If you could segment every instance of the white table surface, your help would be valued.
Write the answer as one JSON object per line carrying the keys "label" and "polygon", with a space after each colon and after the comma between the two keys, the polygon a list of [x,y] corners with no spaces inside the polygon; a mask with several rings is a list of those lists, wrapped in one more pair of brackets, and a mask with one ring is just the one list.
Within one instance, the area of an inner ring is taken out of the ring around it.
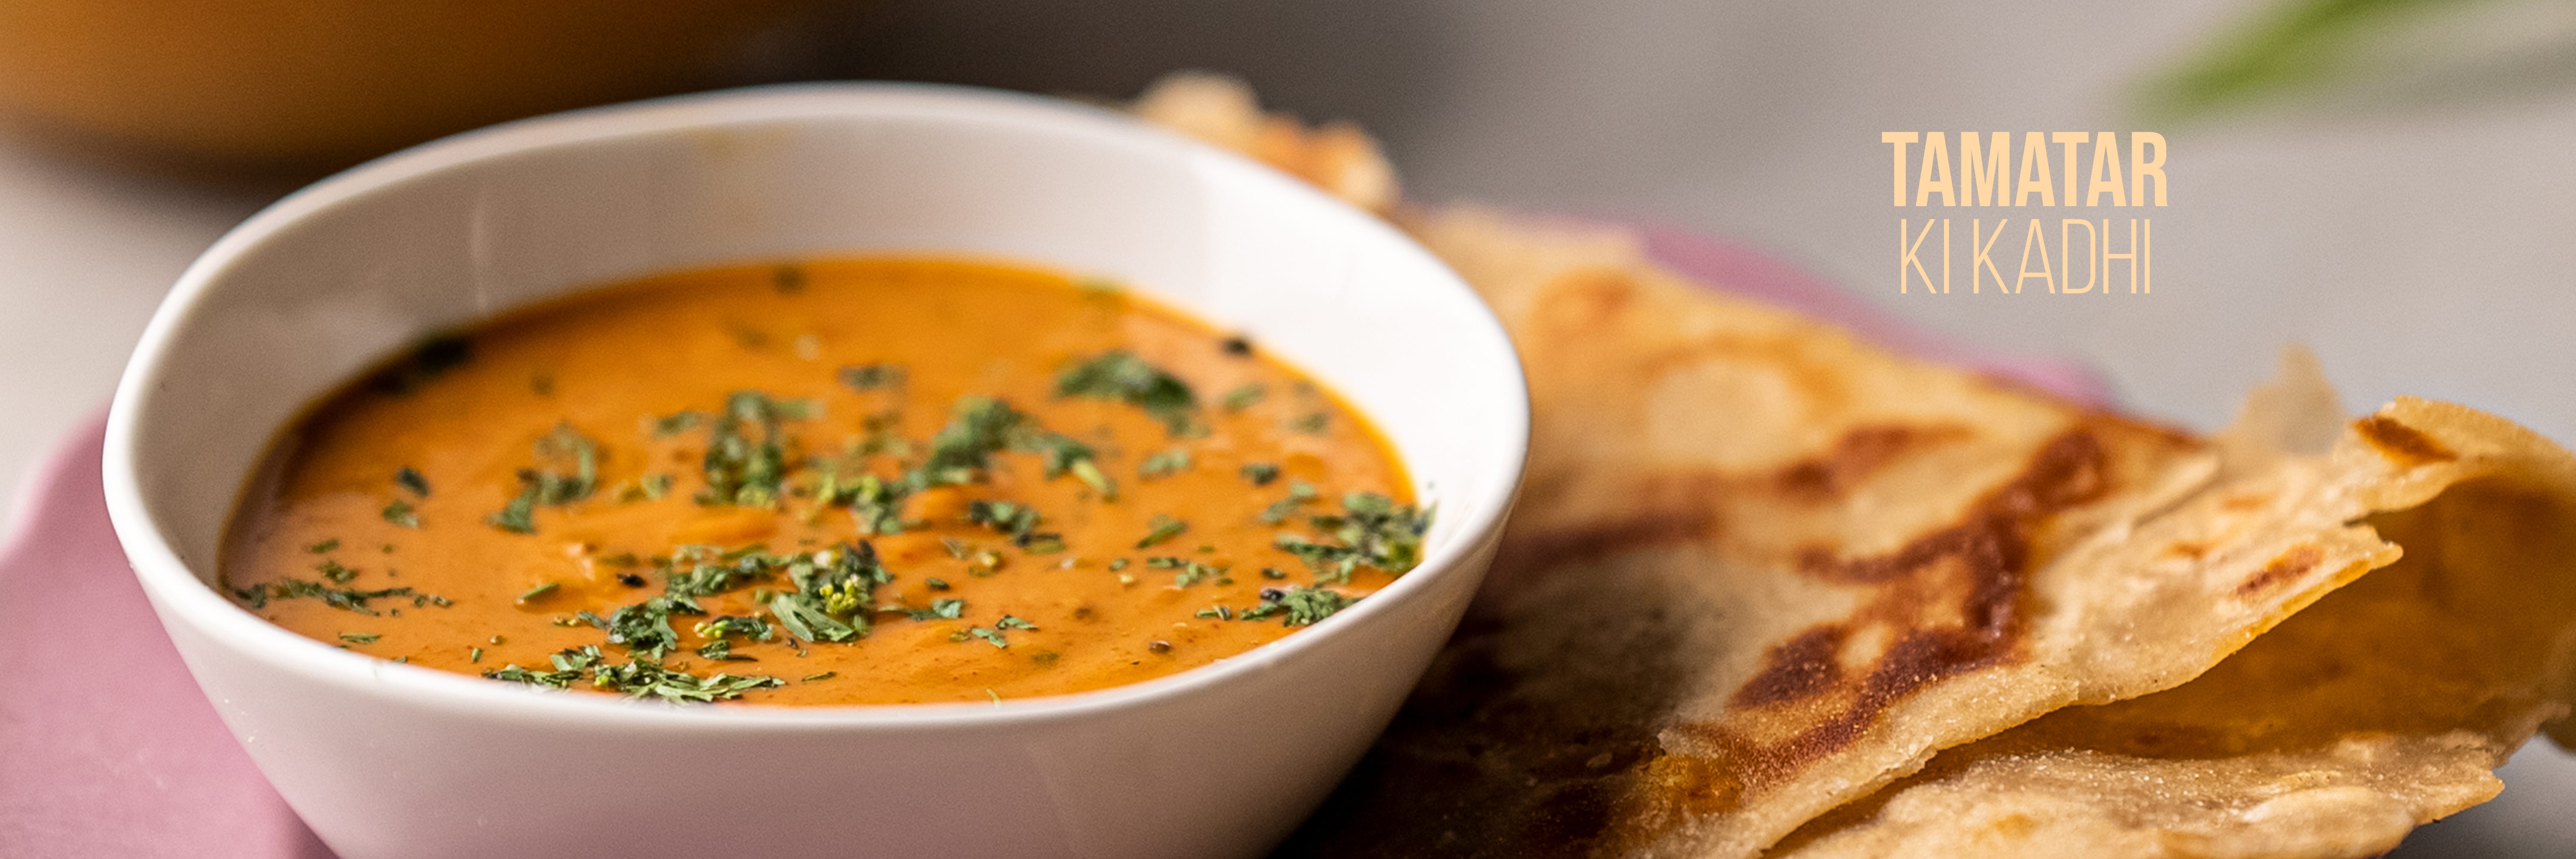
{"label": "white table surface", "polygon": [[[2576,298],[2569,239],[2576,236],[2576,91],[2434,108],[2263,118],[2209,127],[2155,127],[2171,141],[2172,205],[2156,211],[2154,296],[1893,295],[1894,218],[1888,202],[1885,130],[2133,130],[2119,88],[2235,14],[2210,0],[2171,4],[2011,2],[1893,12],[1856,2],[1744,5],[1617,0],[1580,4],[1486,0],[1322,0],[1301,6],[1133,1],[1068,10],[1031,0],[915,2],[897,23],[873,35],[885,73],[1056,90],[1125,91],[1163,67],[1223,63],[1248,72],[1295,108],[1354,117],[1384,136],[1418,195],[1662,221],[1763,243],[1921,323],[2002,347],[2084,356],[2106,370],[2132,408],[2204,429],[2222,422],[2287,341],[2313,345],[2355,410],[2404,392],[2453,399],[2505,414],[2561,440],[2576,438]],[[164,289],[196,253],[267,198],[97,170],[0,140],[0,485],[14,486],[35,454],[104,405],[125,356]],[[2499,801],[2418,833],[2400,856],[2576,855],[2576,760],[2538,742],[2505,770],[2510,788]],[[1168,17],[1168,26],[1137,30],[1138,15]]]}

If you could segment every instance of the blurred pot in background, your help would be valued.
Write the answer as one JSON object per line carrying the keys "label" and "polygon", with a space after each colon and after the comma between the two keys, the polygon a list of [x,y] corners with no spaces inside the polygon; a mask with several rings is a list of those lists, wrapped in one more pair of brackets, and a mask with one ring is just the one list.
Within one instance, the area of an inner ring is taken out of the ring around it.
{"label": "blurred pot in background", "polygon": [[833,25],[852,3],[823,0],[8,0],[0,3],[0,121],[13,130],[115,159],[186,171],[293,176],[327,170],[448,133],[527,115],[699,88],[796,76],[816,41],[810,34]]}

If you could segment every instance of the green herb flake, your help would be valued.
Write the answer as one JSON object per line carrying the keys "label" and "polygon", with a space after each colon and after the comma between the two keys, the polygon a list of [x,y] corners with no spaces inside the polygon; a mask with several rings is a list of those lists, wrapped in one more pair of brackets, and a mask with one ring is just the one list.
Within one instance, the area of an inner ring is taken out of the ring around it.
{"label": "green herb flake", "polygon": [[1191,454],[1186,449],[1174,448],[1150,456],[1142,462],[1139,468],[1139,479],[1144,480],[1153,480],[1168,476],[1191,468],[1193,461]]}
{"label": "green herb flake", "polygon": [[703,413],[695,411],[684,411],[650,421],[651,434],[656,438],[665,438],[695,430],[703,424],[705,417]]}
{"label": "green herb flake", "polygon": [[1165,514],[1158,513],[1148,522],[1148,533],[1137,541],[1134,547],[1141,550],[1166,542],[1185,532],[1188,528],[1187,523]]}
{"label": "green herb flake", "polygon": [[1293,431],[1309,434],[1323,434],[1328,430],[1329,414],[1322,411],[1315,411],[1291,420],[1286,426]]}
{"label": "green herb flake", "polygon": [[503,508],[487,517],[486,522],[501,530],[523,534],[531,534],[536,531],[533,517],[534,505],[533,499],[525,494],[514,499]]}
{"label": "green herb flake", "polygon": [[394,499],[382,509],[381,516],[386,522],[405,528],[418,529],[422,526],[417,512],[411,504],[401,499]]}
{"label": "green herb flake", "polygon": [[369,644],[378,641],[381,635],[373,633],[362,633],[344,632],[337,635],[341,641],[353,644]]}
{"label": "green herb flake", "polygon": [[396,484],[420,497],[425,498],[431,494],[431,488],[424,475],[413,467],[405,466],[398,470],[394,479]]}
{"label": "green herb flake", "polygon": [[502,530],[525,534],[535,532],[533,513],[536,506],[562,506],[586,499],[597,487],[598,448],[596,443],[572,428],[568,423],[560,423],[533,444],[536,467],[520,469],[516,474],[522,485],[522,492],[501,510],[487,517],[487,522]]}
{"label": "green herb flake", "polygon": [[271,600],[306,598],[320,599],[330,607],[371,616],[380,614],[370,606],[372,600],[390,598],[408,598],[418,607],[433,605],[444,607],[452,603],[443,597],[418,593],[408,586],[371,590],[333,588],[316,582],[286,578],[265,585],[231,589],[232,595],[254,609],[262,608]]}
{"label": "green herb flake", "polygon": [[324,554],[338,549],[342,543],[336,538],[322,541],[306,547],[306,551],[313,554]]}
{"label": "green herb flake", "polygon": [[1281,474],[1281,467],[1275,463],[1257,462],[1244,464],[1239,470],[1239,475],[1256,486],[1266,486],[1275,481]]}
{"label": "green herb flake", "polygon": [[[1216,578],[1220,584],[1230,584],[1231,580],[1222,577],[1228,568],[1215,566],[1193,560],[1185,560],[1172,558],[1149,559],[1149,567],[1163,567],[1176,568],[1180,571],[1175,576],[1175,587],[1185,588],[1207,579]],[[1154,560],[1171,562],[1167,564],[1154,564]]]}
{"label": "green herb flake", "polygon": [[1259,517],[1262,522],[1275,525],[1283,523],[1294,514],[1299,507],[1319,496],[1318,490],[1312,485],[1301,480],[1291,480],[1288,495],[1284,498],[1266,507]]}
{"label": "green herb flake", "polygon": [[560,587],[560,582],[549,581],[540,584],[529,589],[518,596],[515,601],[520,604],[525,604],[544,597],[557,591]]}
{"label": "green herb flake", "polygon": [[1359,598],[1346,596],[1332,590],[1316,587],[1291,586],[1283,589],[1265,588],[1260,593],[1261,603],[1239,615],[1246,620],[1256,620],[1274,616],[1282,616],[1282,625],[1294,627],[1313,624],[1357,602]]}
{"label": "green herb flake", "polygon": [[473,647],[469,647],[469,663],[479,663],[484,655],[484,649],[478,646]]}
{"label": "green herb flake", "polygon": [[1398,576],[1418,565],[1422,539],[1432,521],[1432,512],[1394,503],[1390,497],[1375,493],[1353,493],[1343,498],[1344,514],[1311,516],[1309,522],[1338,542],[1330,544],[1295,535],[1278,535],[1273,546],[1301,557],[1317,572],[1319,579],[1347,583],[1354,568],[1364,564]]}
{"label": "green herb flake", "polygon": [[724,407],[709,426],[709,442],[701,461],[706,487],[696,497],[700,504],[716,506],[771,507],[778,501],[788,469],[784,422],[812,418],[819,410],[819,404],[807,400],[779,399],[757,391],[738,391],[730,395]]}
{"label": "green herb flake", "polygon": [[821,673],[809,675],[802,678],[800,682],[817,682],[831,679],[838,676],[836,671],[826,671]]}
{"label": "green herb flake", "polygon": [[1229,391],[1222,397],[1221,402],[1227,412],[1240,412],[1262,401],[1266,395],[1266,387],[1260,383],[1254,382],[1240,386]]}
{"label": "green herb flake", "polygon": [[933,577],[925,579],[925,585],[930,589],[936,591],[945,591],[950,589],[951,585],[943,579]]}
{"label": "green herb flake", "polygon": [[858,391],[869,391],[902,387],[908,382],[908,370],[903,365],[881,363],[844,367],[838,371],[837,377],[841,384]]}
{"label": "green herb flake", "polygon": [[1099,470],[1095,463],[1088,459],[1084,459],[1071,463],[1070,470],[1076,477],[1097,492],[1106,500],[1115,501],[1118,494],[1116,482]]}
{"label": "green herb flake", "polygon": [[870,542],[862,541],[854,545],[846,542],[787,566],[788,575],[796,589],[765,598],[767,610],[791,636],[806,642],[845,642],[866,636],[870,628],[867,606],[873,606],[875,588],[892,580]]}
{"label": "green herb flake", "polygon": [[1059,396],[1118,400],[1137,407],[1164,424],[1172,436],[1186,435],[1193,421],[1197,400],[1188,385],[1176,376],[1143,361],[1130,352],[1115,349],[1069,367],[1057,377],[1056,391]]}
{"label": "green herb flake", "polygon": [[483,677],[564,690],[588,674],[592,687],[617,691],[635,698],[650,698],[675,703],[704,703],[737,699],[751,690],[782,686],[785,682],[774,677],[732,675],[725,672],[703,677],[666,667],[662,662],[638,658],[622,664],[609,663],[594,645],[557,652],[551,658],[555,671],[534,671],[514,664],[483,672]]}
{"label": "green herb flake", "polygon": [[1024,503],[1006,501],[971,500],[963,519],[969,523],[983,525],[993,530],[1010,536],[1014,545],[1034,554],[1049,554],[1062,551],[1064,547],[1060,534],[1036,530],[1043,518],[1033,507]]}
{"label": "green herb flake", "polygon": [[344,584],[354,579],[357,574],[356,570],[347,567],[333,560],[326,559],[316,566],[316,570],[333,583]]}
{"label": "green herb flake", "polygon": [[675,476],[665,473],[643,475],[619,493],[619,500],[626,502],[660,500],[668,495],[675,482]]}
{"label": "green herb flake", "polygon": [[926,609],[896,608],[895,610],[903,612],[912,620],[923,621],[941,619],[962,619],[965,604],[962,599],[941,598],[933,600],[930,607]]}

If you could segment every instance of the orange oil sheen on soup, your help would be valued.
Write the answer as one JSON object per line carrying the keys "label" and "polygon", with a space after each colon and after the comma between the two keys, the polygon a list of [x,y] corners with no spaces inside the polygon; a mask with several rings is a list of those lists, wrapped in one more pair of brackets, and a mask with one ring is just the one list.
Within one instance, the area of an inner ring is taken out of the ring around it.
{"label": "orange oil sheen on soup", "polygon": [[1147,680],[1226,658],[1289,634],[1382,587],[1411,565],[1423,526],[1398,459],[1358,413],[1295,370],[1169,309],[1040,271],[963,260],[854,259],[688,271],[595,290],[500,318],[430,344],[320,402],[280,440],[229,530],[222,586],[259,615],[306,636],[380,658],[512,681],[671,699],[813,704],[979,701],[1079,692]]}

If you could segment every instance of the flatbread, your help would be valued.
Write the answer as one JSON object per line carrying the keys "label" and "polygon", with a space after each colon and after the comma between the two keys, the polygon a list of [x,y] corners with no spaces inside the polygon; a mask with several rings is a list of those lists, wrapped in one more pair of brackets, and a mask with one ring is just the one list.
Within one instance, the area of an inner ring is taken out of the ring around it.
{"label": "flatbread", "polygon": [[1534,402],[1530,472],[1489,586],[1394,726],[1285,854],[1342,856],[1693,856],[1819,855],[2364,856],[2387,850],[2412,826],[2493,796],[2492,769],[2539,726],[2565,716],[2576,659],[2575,458],[2525,429],[2460,406],[2406,399],[2348,425],[2309,358],[2296,352],[2233,429],[2207,439],[1873,347],[1829,325],[1684,281],[1655,267],[1627,234],[1448,209],[1406,211],[1399,219],[1486,295],[1521,348]]}
{"label": "flatbread", "polygon": [[[2457,406],[2406,400],[2346,428],[2302,357],[2231,432],[2209,440],[2076,406],[2027,389],[1883,352],[1812,320],[1677,281],[1607,234],[1520,225],[1486,213],[1454,210],[1415,218],[1416,233],[1489,293],[1524,352],[1535,410],[1531,472],[1490,591],[1399,722],[1296,848],[1321,855],[1754,856],[1830,810],[1869,799],[1949,748],[1995,736],[1895,790],[1798,834],[1797,848],[1823,855],[1976,855],[2013,831],[2037,855],[2371,855],[2412,827],[2493,795],[2493,768],[2540,723],[2566,712],[2570,620],[2566,498],[2576,497],[2566,452],[2510,423]],[[2420,542],[2419,558],[2201,684],[2183,685],[2297,612],[2402,553],[2373,526]],[[2373,650],[2355,631],[2418,630],[2420,664]],[[2438,679],[2457,685],[2411,722],[2386,703]],[[2429,581],[2494,597],[2454,605],[2417,599]],[[2247,696],[2287,685],[2272,723],[2252,718]],[[2467,546],[2491,553],[2442,564],[2422,554]],[[2349,679],[2320,688],[2298,666]],[[2446,648],[2429,630],[2481,636]],[[2488,616],[2510,604],[2523,624]]]}
{"label": "flatbread", "polygon": [[2295,465],[2341,474],[2329,483],[2380,472],[2388,461],[2412,463],[2401,480],[2374,483],[2372,527],[2404,549],[2404,558],[2318,601],[2193,681],[2171,690],[2103,706],[2070,708],[1936,757],[1930,767],[1863,803],[1839,809],[1796,833],[1776,855],[1802,857],[2062,856],[2075,843],[2087,857],[2369,857],[2393,848],[2411,828],[2487,800],[2502,788],[2491,773],[2545,722],[2565,727],[2576,655],[2576,529],[2569,503],[2576,481],[2563,450],[2503,420],[2451,404],[2403,399],[2348,429],[2329,456]]}

